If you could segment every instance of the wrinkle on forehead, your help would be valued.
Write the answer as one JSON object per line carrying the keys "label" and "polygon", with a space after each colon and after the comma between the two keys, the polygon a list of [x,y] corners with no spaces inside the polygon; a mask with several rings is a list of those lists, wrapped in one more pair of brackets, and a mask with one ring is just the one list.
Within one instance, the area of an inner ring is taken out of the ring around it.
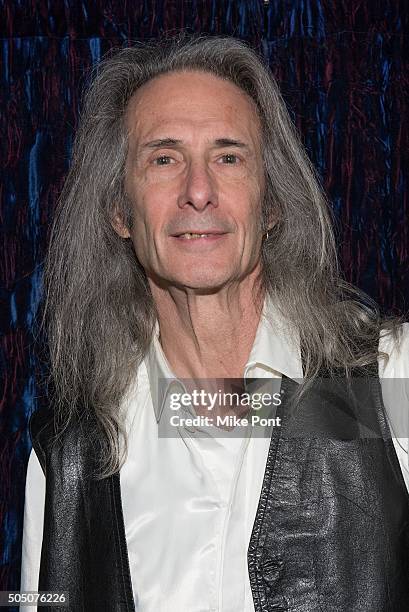
{"label": "wrinkle on forehead", "polygon": [[213,123],[234,130],[245,131],[256,147],[260,145],[261,135],[261,125],[255,102],[242,90],[231,82],[206,72],[193,71],[167,73],[154,78],[146,83],[134,94],[129,103],[125,115],[125,123],[131,140],[139,142],[141,136],[148,137],[150,133],[155,132],[163,126],[185,126],[188,119],[200,128]]}

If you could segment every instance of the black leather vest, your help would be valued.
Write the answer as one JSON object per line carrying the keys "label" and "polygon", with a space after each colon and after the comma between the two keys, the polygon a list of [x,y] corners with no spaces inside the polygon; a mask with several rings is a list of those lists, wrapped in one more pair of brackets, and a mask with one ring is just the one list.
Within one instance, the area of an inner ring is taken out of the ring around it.
{"label": "black leather vest", "polygon": [[[283,425],[273,429],[260,498],[248,551],[248,569],[256,612],[396,612],[409,610],[409,560],[408,549],[409,499],[386,421],[379,378],[354,379],[348,392],[344,378],[328,385],[320,378],[293,411],[289,399],[298,384],[283,376],[281,389],[283,400],[279,410]],[[34,447],[46,475],[46,495],[39,591],[69,591],[70,606],[56,609],[76,612],[119,612],[135,610],[132,592],[121,500],[119,473],[98,482],[89,477],[94,467],[92,449],[87,442],[87,429],[96,426],[91,417],[69,427],[59,442],[52,444],[53,426],[50,411],[39,410],[30,419],[30,431]]]}

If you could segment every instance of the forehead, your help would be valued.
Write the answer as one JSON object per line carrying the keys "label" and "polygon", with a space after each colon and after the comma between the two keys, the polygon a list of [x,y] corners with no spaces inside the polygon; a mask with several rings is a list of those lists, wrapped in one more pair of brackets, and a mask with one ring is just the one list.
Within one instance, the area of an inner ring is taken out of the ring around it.
{"label": "forehead", "polygon": [[[195,130],[199,128],[211,132],[220,132],[220,136],[241,136],[258,143],[260,134],[260,123],[255,103],[245,92],[231,82],[205,72],[186,71],[170,73],[156,77],[141,87],[130,100],[125,115],[125,120],[129,136],[137,140],[159,134],[165,134],[164,130]],[[167,137],[173,134],[166,132]]]}

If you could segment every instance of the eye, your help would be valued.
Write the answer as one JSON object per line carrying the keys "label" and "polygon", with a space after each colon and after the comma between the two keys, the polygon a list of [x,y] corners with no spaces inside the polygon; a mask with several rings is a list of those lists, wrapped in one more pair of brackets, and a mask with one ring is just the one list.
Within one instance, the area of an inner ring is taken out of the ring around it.
{"label": "eye", "polygon": [[238,162],[238,158],[237,155],[229,153],[222,156],[221,159],[224,162],[222,163],[231,164],[235,164]]}
{"label": "eye", "polygon": [[166,155],[161,155],[153,160],[154,165],[160,165],[158,166],[168,165],[171,163],[172,159],[170,156]]}

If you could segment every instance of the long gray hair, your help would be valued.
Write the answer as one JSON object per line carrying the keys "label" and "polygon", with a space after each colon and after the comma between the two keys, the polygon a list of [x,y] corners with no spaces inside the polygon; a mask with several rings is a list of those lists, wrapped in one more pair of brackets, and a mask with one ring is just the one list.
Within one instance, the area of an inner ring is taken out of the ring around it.
{"label": "long gray hair", "polygon": [[[112,227],[112,215],[119,213],[128,225],[132,224],[131,209],[124,192],[124,173],[127,145],[124,116],[129,100],[142,84],[159,75],[174,71],[195,70],[204,71],[233,82],[254,100],[261,120],[266,184],[260,222],[265,231],[271,213],[278,221],[262,247],[262,286],[289,324],[301,337],[306,378],[313,379],[322,367],[349,369],[375,362],[381,322],[377,308],[368,298],[342,280],[339,273],[329,208],[316,176],[291,122],[275,81],[268,67],[245,43],[230,37],[180,36],[112,52],[98,67],[85,97],[81,121],[76,137],[71,168],[58,204],[45,266],[44,283],[45,288],[44,315],[50,358],[53,393],[51,398],[57,419],[65,427],[75,414],[94,413],[105,435],[99,437],[103,462],[99,478],[118,471],[126,456],[126,435],[119,408],[147,351],[158,316],[145,273],[136,258],[131,240],[119,237]],[[118,432],[125,441],[122,453]]]}

